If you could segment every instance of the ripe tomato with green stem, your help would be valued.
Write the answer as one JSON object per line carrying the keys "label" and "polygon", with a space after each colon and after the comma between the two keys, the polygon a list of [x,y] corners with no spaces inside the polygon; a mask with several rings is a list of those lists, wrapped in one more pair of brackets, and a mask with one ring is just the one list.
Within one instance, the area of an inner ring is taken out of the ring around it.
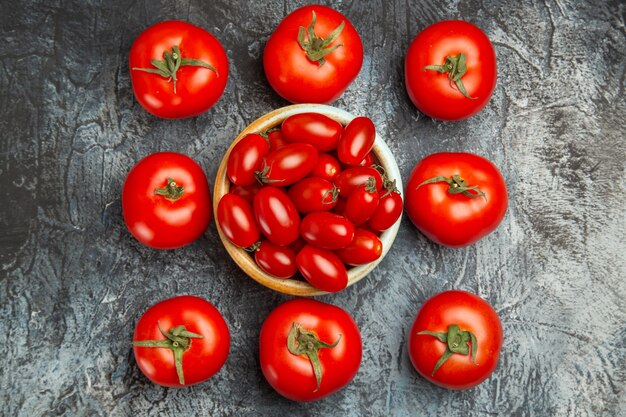
{"label": "ripe tomato with green stem", "polygon": [[208,181],[201,167],[187,155],[171,152],[158,152],[141,159],[129,172],[122,188],[122,207],[124,219],[128,229],[137,240],[148,246],[159,249],[172,249],[186,245],[198,239],[209,225],[211,218],[211,199]]}
{"label": "ripe tomato with green stem", "polygon": [[259,353],[261,369],[268,383],[281,395],[291,400],[304,402],[318,400],[334,393],[346,386],[355,376],[359,368],[362,356],[362,341],[358,327],[350,315],[339,307],[310,299],[300,298],[285,302],[271,312],[262,325],[259,340]]}
{"label": "ripe tomato with green stem", "polygon": [[421,307],[410,330],[408,341],[409,356],[414,367],[423,377],[433,383],[449,389],[467,389],[478,385],[492,374],[496,367],[503,341],[503,332],[501,322],[496,312],[485,300],[469,292],[456,290],[441,292],[428,299]]}
{"label": "ripe tomato with green stem", "polygon": [[148,309],[137,322],[133,337],[133,350],[138,367],[153,383],[169,387],[180,387],[192,385],[205,381],[219,371],[227,359],[230,345],[230,335],[227,324],[218,310],[209,302],[201,298],[193,296],[179,296],[159,302]]}
{"label": "ripe tomato with green stem", "polygon": [[228,77],[228,60],[224,49],[218,40],[206,30],[185,22],[172,20],[158,23],[148,28],[138,36],[131,47],[129,61],[131,80],[134,94],[138,102],[149,112],[156,116],[170,119],[192,117],[207,111],[219,100],[226,86]]}

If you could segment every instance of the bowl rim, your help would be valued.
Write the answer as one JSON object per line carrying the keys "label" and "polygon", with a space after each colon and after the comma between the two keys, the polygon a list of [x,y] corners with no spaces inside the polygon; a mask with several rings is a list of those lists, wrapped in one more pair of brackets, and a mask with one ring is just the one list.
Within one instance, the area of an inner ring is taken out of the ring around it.
{"label": "bowl rim", "polygon": [[[308,282],[294,279],[283,279],[275,277],[265,272],[257,265],[252,256],[242,248],[235,245],[222,233],[217,216],[217,207],[222,196],[228,193],[231,185],[226,174],[227,160],[234,146],[248,134],[264,132],[280,124],[284,119],[295,114],[312,112],[322,114],[340,122],[344,126],[357,117],[346,111],[333,106],[318,104],[297,104],[279,108],[263,115],[255,120],[243,129],[232,142],[224,154],[217,171],[214,183],[213,200],[213,209],[216,226],[220,239],[231,257],[235,262],[248,276],[266,287],[282,293],[300,296],[315,296],[329,294],[312,286]],[[400,226],[402,213],[392,227],[381,233],[380,238],[383,246],[383,250],[380,257],[376,260],[367,264],[353,267],[348,270],[348,283],[346,288],[361,280],[379,264],[389,251],[394,241]],[[403,190],[400,172],[394,157],[389,148],[377,131],[374,145],[372,151],[391,180],[395,180],[399,193],[403,198]]]}

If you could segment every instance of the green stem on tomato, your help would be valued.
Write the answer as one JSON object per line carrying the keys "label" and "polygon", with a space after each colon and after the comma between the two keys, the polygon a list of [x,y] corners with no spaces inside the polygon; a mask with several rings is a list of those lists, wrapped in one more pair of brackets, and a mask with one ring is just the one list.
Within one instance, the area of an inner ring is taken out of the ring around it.
{"label": "green stem on tomato", "polygon": [[327,38],[323,38],[316,35],[314,28],[316,21],[316,14],[314,10],[312,20],[307,29],[302,26],[299,27],[298,40],[299,45],[306,53],[309,60],[313,62],[317,62],[320,67],[326,62],[325,57],[338,48],[343,46],[343,44],[335,45],[331,47],[330,44],[334,42],[340,35],[345,25],[344,21],[329,34]]}
{"label": "green stem on tomato", "polygon": [[454,354],[466,355],[470,354],[470,359],[476,365],[476,355],[478,347],[478,343],[474,334],[469,331],[463,330],[456,324],[453,324],[448,326],[447,332],[439,332],[423,331],[416,333],[419,335],[429,335],[435,337],[440,341],[447,344],[445,351],[436,364],[431,374],[432,377],[438,369]]}
{"label": "green stem on tomato", "polygon": [[437,71],[440,73],[447,73],[451,86],[453,82],[459,91],[468,99],[475,100],[477,97],[471,97],[467,92],[462,80],[463,75],[467,72],[466,57],[464,53],[460,53],[455,56],[451,55],[447,56],[443,65],[430,65],[423,67],[423,70],[432,70]]}
{"label": "green stem on tomato", "polygon": [[184,193],[184,187],[177,184],[172,178],[168,177],[167,180],[167,184],[165,187],[156,189],[154,191],[155,194],[163,196],[169,200],[174,201],[180,198]]}
{"label": "green stem on tomato", "polygon": [[487,201],[486,194],[476,186],[469,186],[466,181],[457,174],[456,174],[449,178],[444,176],[438,176],[428,179],[420,184],[415,188],[419,188],[424,185],[429,184],[440,182],[446,182],[449,186],[448,193],[453,194],[462,194],[467,197],[472,198],[483,197]]}

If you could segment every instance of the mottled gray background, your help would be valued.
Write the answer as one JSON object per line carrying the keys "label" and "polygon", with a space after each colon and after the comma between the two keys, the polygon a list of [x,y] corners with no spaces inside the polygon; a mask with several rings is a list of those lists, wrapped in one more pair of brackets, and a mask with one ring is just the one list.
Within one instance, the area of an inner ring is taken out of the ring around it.
{"label": "mottled gray background", "polygon": [[[329,1],[354,23],[364,42],[365,60],[360,75],[335,105],[350,112],[370,116],[396,156],[404,179],[418,160],[436,151],[472,151],[492,159],[507,179],[511,206],[498,231],[466,249],[447,249],[427,241],[405,217],[393,249],[369,277],[342,293],[322,298],[351,312],[363,332],[363,363],[353,383],[333,397],[308,405],[285,401],[268,386],[259,370],[257,340],[261,323],[271,309],[289,297],[271,291],[250,280],[229,259],[212,224],[205,238],[177,251],[154,251],[137,243],[124,229],[119,194],[127,171],[139,159],[158,150],[172,150],[188,154],[204,166],[211,183],[227,145],[242,128],[262,114],[287,104],[266,83],[261,62],[264,43],[283,16],[304,2],[190,1],[1,1],[0,6],[0,228],[0,414],[8,416],[71,415],[305,415],[442,416],[446,415],[561,416],[624,415],[626,372],[625,203],[626,106],[624,97],[626,56],[625,5],[621,1],[523,0],[495,1]],[[128,71],[128,52],[133,39],[150,24],[172,18],[187,20],[213,32],[227,48],[232,75],[221,101],[207,113],[189,120],[166,121],[150,116],[133,100]],[[408,99],[403,82],[403,58],[411,38],[428,24],[447,18],[463,18],[481,27],[495,43],[500,75],[494,95],[485,110],[469,120],[455,123],[436,122],[419,114]],[[407,331],[419,306],[428,296],[453,287],[477,292],[495,307],[503,320],[505,339],[499,366],[493,376],[479,387],[465,392],[452,392],[430,385],[413,370],[406,351]],[[137,368],[130,345],[134,323],[152,303],[179,294],[197,294],[213,302],[225,316],[232,333],[232,347],[226,366],[210,381],[186,390],[165,389],[151,384]]]}

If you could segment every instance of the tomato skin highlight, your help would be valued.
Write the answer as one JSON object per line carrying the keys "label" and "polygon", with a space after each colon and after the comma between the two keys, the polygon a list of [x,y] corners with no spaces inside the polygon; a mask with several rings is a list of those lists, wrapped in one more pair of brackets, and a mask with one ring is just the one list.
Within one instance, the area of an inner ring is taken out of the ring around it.
{"label": "tomato skin highlight", "polygon": [[372,121],[366,117],[356,117],[345,127],[337,146],[337,153],[338,157],[341,162],[350,166],[360,166],[370,152],[374,144],[376,136],[376,130]]}
{"label": "tomato skin highlight", "polygon": [[348,281],[348,276],[346,268],[340,258],[332,251],[320,248],[307,244],[299,252],[296,257],[296,262],[298,269],[304,278],[313,286],[318,289],[329,292],[336,292],[346,288]]}
{"label": "tomato skin highlight", "polygon": [[306,177],[310,173],[317,163],[318,153],[315,147],[308,144],[300,143],[291,144],[285,145],[270,153],[266,156],[262,171],[257,171],[257,178],[261,181],[276,186],[284,187],[295,183]]}
{"label": "tomato skin highlight", "polygon": [[330,250],[343,248],[349,245],[354,236],[354,225],[345,217],[334,213],[326,212],[314,212],[305,216],[302,220],[300,226],[300,233],[303,238],[308,243],[317,247]]}
{"label": "tomato skin highlight", "polygon": [[[187,155],[171,152],[158,152],[141,159],[129,172],[122,188],[122,207],[125,224],[130,232],[139,242],[156,249],[174,249],[188,244],[199,238],[209,225],[211,218],[211,199],[208,181],[201,167]],[[180,198],[172,200],[161,195],[155,194],[155,190],[165,188],[170,177],[179,186],[183,186],[184,192]]]}
{"label": "tomato skin highlight", "polygon": [[375,168],[359,166],[357,167],[349,168],[343,171],[335,178],[334,183],[340,189],[340,196],[347,198],[356,188],[366,183],[370,177],[375,177],[375,188],[378,190],[382,189],[383,183],[381,175]]}
{"label": "tomato skin highlight", "polygon": [[333,182],[334,180],[341,171],[341,166],[338,160],[334,157],[329,154],[325,153],[320,153],[316,164],[312,171],[309,174],[310,177],[315,177],[324,179],[328,181]]}
{"label": "tomato skin highlight", "polygon": [[[442,292],[426,300],[418,312],[409,333],[408,340],[409,356],[414,367],[424,378],[437,385],[450,389],[458,390],[471,388],[481,383],[492,374],[496,367],[503,342],[503,332],[500,320],[494,309],[483,299],[469,292],[455,290]],[[456,324],[462,329],[473,333],[478,341],[475,362],[470,359],[470,355],[454,354],[433,374],[436,363],[446,350],[446,344],[432,336],[418,333],[425,330],[433,332],[446,332],[451,324]]]}
{"label": "tomato skin highlight", "polygon": [[217,215],[218,224],[225,236],[234,244],[243,248],[248,248],[260,240],[260,231],[257,226],[251,206],[244,198],[234,194],[226,194],[220,200],[218,204]]}
{"label": "tomato skin highlight", "polygon": [[355,266],[366,264],[374,261],[380,258],[383,248],[382,243],[376,235],[368,230],[357,228],[355,231],[353,241],[347,247],[334,251],[344,264]]}
{"label": "tomato skin highlight", "polygon": [[232,184],[244,186],[256,183],[255,172],[262,168],[264,157],[269,153],[269,142],[259,134],[250,134],[245,137],[235,145],[229,155],[227,162],[227,175]]}
{"label": "tomato skin highlight", "polygon": [[[193,117],[207,111],[218,101],[226,87],[228,76],[228,61],[226,53],[220,42],[206,30],[186,22],[172,20],[158,23],[148,28],[137,37],[130,49],[129,61],[130,75],[134,95],[143,108],[155,116],[170,119]],[[154,68],[150,60],[164,60],[164,52],[169,51],[175,45],[179,46],[182,58],[200,60],[214,67],[217,72],[207,68],[192,66],[181,66],[177,72],[176,94],[172,82],[159,75],[138,70],[132,68]]]}
{"label": "tomato skin highlight", "polygon": [[320,152],[327,152],[335,149],[343,131],[343,126],[335,120],[329,117],[319,113],[301,113],[290,116],[284,120],[281,127],[282,135],[286,142],[291,143],[306,143],[313,146]]}
{"label": "tomato skin highlight", "polygon": [[169,349],[137,346],[133,347],[134,355],[138,366],[144,375],[154,383],[163,386],[176,388],[193,385],[207,380],[221,369],[227,358],[230,346],[230,334],[227,324],[219,311],[209,302],[201,298],[193,296],[179,296],[159,302],[148,309],[141,317],[136,325],[133,337],[134,342],[150,340],[162,340],[166,338],[159,330],[159,324],[165,331],[183,324],[188,331],[204,336],[192,339],[188,350],[184,351],[182,361],[185,385],[181,385],[175,368],[173,352]]}
{"label": "tomato skin highlight", "polygon": [[[465,119],[474,115],[484,108],[490,99],[496,84],[497,72],[495,51],[488,37],[477,27],[466,21],[442,21],[429,26],[417,35],[411,43],[405,61],[405,81],[408,95],[417,108],[425,114],[436,119],[449,121]],[[465,53],[467,72],[460,78],[471,99],[465,97],[450,80],[447,73],[440,73],[434,70],[423,70],[426,65],[443,65],[447,56],[456,56],[460,53]]]}
{"label": "tomato skin highlight", "polygon": [[[506,213],[508,202],[506,185],[503,177],[493,163],[478,155],[467,153],[437,153],[428,156],[416,164],[406,185],[405,196],[405,209],[413,224],[428,238],[442,245],[452,247],[462,247],[476,242],[497,228]],[[438,176],[450,177],[459,174],[470,186],[476,186],[484,193],[486,198],[479,197],[471,198],[461,194],[452,194],[448,192],[449,185],[444,182],[435,183],[418,186],[425,181]]]}
{"label": "tomato skin highlight", "polygon": [[300,218],[295,206],[288,196],[283,190],[273,187],[265,187],[258,191],[254,198],[254,212],[257,223],[262,233],[273,243],[280,246],[285,246],[290,244],[297,240],[299,236]]}
{"label": "tomato skin highlight", "polygon": [[[261,369],[268,383],[280,394],[290,400],[304,402],[319,400],[340,390],[352,380],[358,371],[362,357],[362,341],[358,327],[350,315],[341,308],[311,299],[299,298],[282,303],[270,313],[263,323],[259,338],[259,356]],[[332,343],[341,338],[335,348],[323,348],[318,351],[322,372],[321,385],[317,391],[316,379],[309,359],[304,355],[294,355],[287,349],[287,338],[294,322],[313,332],[321,341]]]}
{"label": "tomato skin highlight", "polygon": [[269,241],[262,241],[254,253],[255,261],[259,267],[269,274],[279,278],[288,279],[297,273],[296,259],[296,254],[292,249],[286,246],[279,246],[274,244]]}
{"label": "tomato skin highlight", "polygon": [[380,196],[377,208],[369,219],[368,222],[369,227],[377,231],[382,232],[392,227],[401,215],[403,210],[403,201],[401,195],[398,193],[393,191],[388,194],[386,190],[382,190],[378,192]]}
{"label": "tomato skin highlight", "polygon": [[[347,18],[337,11],[325,6],[317,5],[309,5],[297,9],[285,17],[268,39],[263,55],[263,63],[266,77],[270,85],[280,96],[293,103],[329,103],[339,98],[360,72],[363,60],[363,46],[357,31]],[[298,42],[299,27],[308,28],[313,18],[314,11],[317,19],[314,29],[317,36],[325,38],[343,22],[345,26],[338,38],[328,46],[343,45],[325,57],[325,62],[322,66],[310,60]]]}

